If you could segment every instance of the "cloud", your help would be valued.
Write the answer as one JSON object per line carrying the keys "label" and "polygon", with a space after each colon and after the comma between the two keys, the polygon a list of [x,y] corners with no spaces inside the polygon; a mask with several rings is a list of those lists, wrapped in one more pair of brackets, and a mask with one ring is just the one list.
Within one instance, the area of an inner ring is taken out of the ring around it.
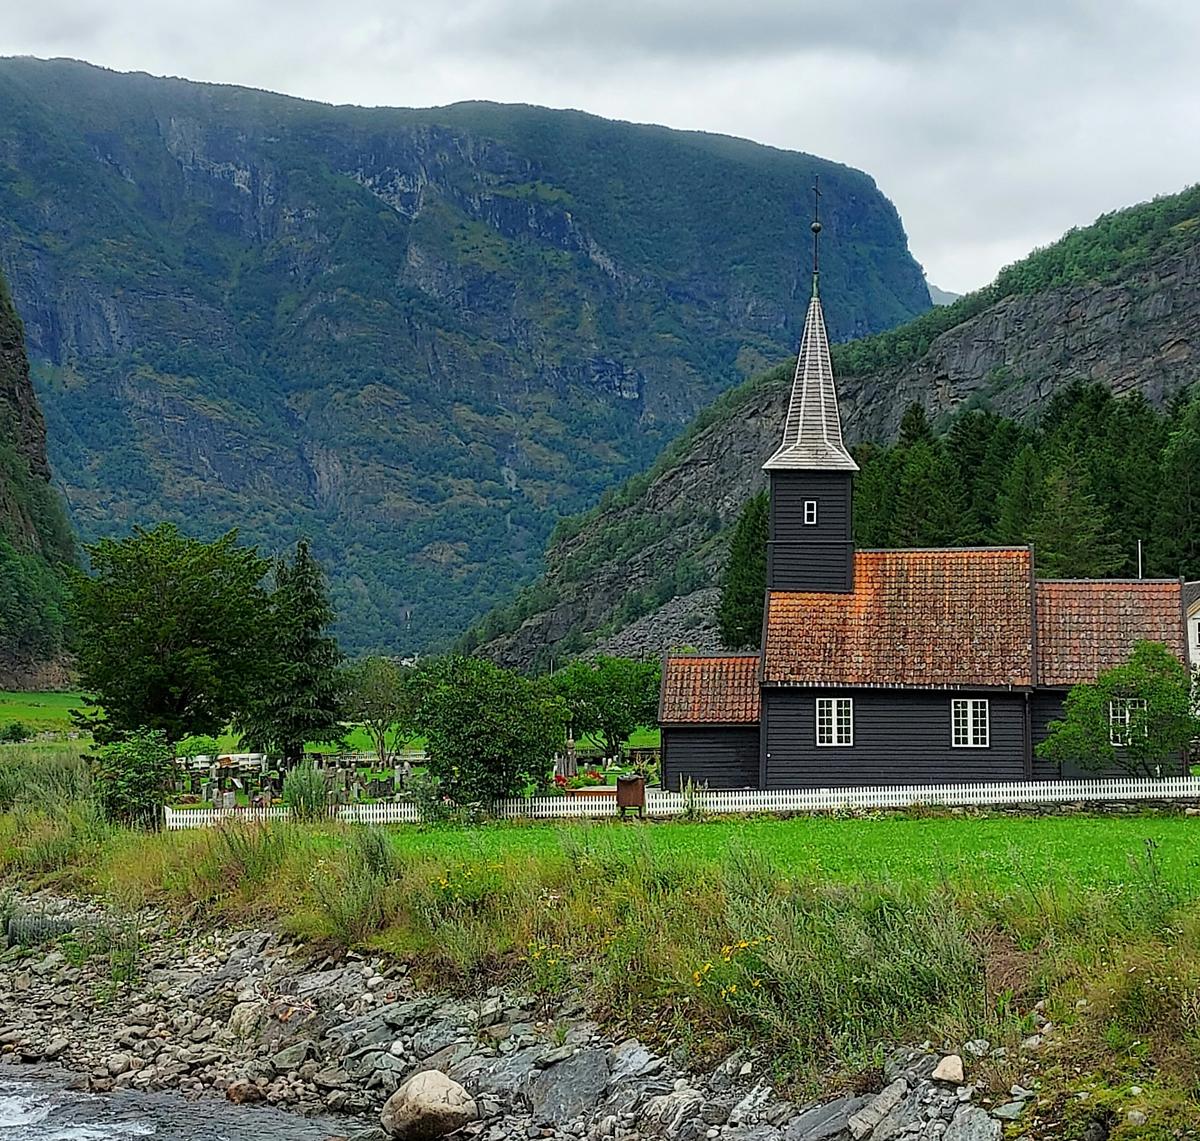
{"label": "cloud", "polygon": [[455,4],[386,0],[291,0],[43,0],[6,14],[6,51],[74,56],[112,67],[254,86],[340,103],[426,105],[478,98],[580,108],[608,116],[740,135],[782,147],[808,151],[867,170],[898,206],[915,252],[937,284],[959,290],[983,284],[1004,264],[1104,211],[1200,180],[1200,72],[1191,56],[1200,30],[1200,7],[1183,0],[788,0],[460,0]]}

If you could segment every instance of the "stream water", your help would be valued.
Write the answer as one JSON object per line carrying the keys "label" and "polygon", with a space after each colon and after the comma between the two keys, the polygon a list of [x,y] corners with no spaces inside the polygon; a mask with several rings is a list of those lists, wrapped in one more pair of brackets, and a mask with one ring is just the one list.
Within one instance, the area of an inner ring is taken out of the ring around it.
{"label": "stream water", "polygon": [[300,1118],[272,1108],[256,1106],[236,1106],[215,1098],[191,1102],[174,1094],[122,1091],[105,1097],[67,1090],[64,1077],[0,1066],[0,1141],[124,1141],[135,1138],[152,1138],[158,1141],[324,1141],[342,1137],[358,1128],[350,1124]]}

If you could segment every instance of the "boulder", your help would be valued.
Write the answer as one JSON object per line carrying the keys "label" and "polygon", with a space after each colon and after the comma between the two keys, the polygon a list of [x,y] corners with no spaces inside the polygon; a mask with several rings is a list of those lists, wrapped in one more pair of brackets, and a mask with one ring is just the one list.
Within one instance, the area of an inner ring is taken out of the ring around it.
{"label": "boulder", "polygon": [[699,1116],[705,1103],[704,1097],[697,1090],[687,1088],[653,1098],[647,1102],[638,1120],[639,1127],[644,1133],[672,1138],[678,1136],[682,1128]]}
{"label": "boulder", "polygon": [[238,1038],[249,1038],[254,1036],[259,1030],[267,1016],[268,1010],[266,1002],[259,1000],[238,1003],[233,1009],[229,1017],[228,1028],[233,1035]]}
{"label": "boulder", "polygon": [[904,1078],[898,1078],[848,1119],[847,1126],[848,1130],[855,1141],[861,1141],[907,1096],[908,1084]]}
{"label": "boulder", "polygon": [[531,1093],[532,1110],[536,1121],[559,1125],[564,1124],[594,1109],[607,1086],[609,1074],[606,1050],[593,1048],[581,1050],[562,1061],[543,1070],[534,1081]]}
{"label": "boulder", "polygon": [[962,1084],[965,1076],[963,1062],[961,1056],[952,1054],[942,1058],[934,1069],[931,1076],[936,1081],[957,1085]]}
{"label": "boulder", "polygon": [[869,1095],[843,1097],[831,1102],[811,1108],[789,1123],[784,1133],[784,1141],[829,1141],[843,1136],[848,1129],[848,1120],[872,1100]]}
{"label": "boulder", "polygon": [[1002,1127],[999,1121],[993,1118],[982,1108],[975,1106],[962,1106],[955,1114],[943,1136],[943,1141],[999,1141],[1002,1134]]}
{"label": "boulder", "polygon": [[430,1070],[416,1074],[405,1082],[387,1101],[381,1114],[381,1125],[389,1137],[412,1141],[434,1141],[478,1119],[478,1111],[474,1101],[463,1087],[441,1072]]}

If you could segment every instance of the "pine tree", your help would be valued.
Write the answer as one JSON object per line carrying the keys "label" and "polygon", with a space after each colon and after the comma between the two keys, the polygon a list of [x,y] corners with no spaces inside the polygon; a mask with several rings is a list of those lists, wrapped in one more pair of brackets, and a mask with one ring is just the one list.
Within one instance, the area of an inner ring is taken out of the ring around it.
{"label": "pine tree", "polygon": [[722,642],[728,649],[757,648],[760,642],[764,596],[766,587],[766,556],[769,521],[769,500],[765,491],[748,501],[740,516],[731,541],[728,558],[722,581],[718,615],[718,627]]}
{"label": "pine tree", "polygon": [[1077,456],[1068,455],[1050,471],[1046,479],[1044,501],[1031,529],[1038,572],[1045,577],[1101,578],[1111,574],[1121,566],[1124,556],[1111,537],[1110,522],[1102,506],[1096,502],[1088,476]]}
{"label": "pine tree", "polygon": [[1026,543],[1030,541],[1035,522],[1041,513],[1045,495],[1045,483],[1041,460],[1033,445],[1027,444],[1018,452],[1002,482],[999,495],[995,539],[1002,544]]}
{"label": "pine tree", "polygon": [[898,442],[901,447],[910,447],[918,443],[932,444],[935,440],[933,430],[924,407],[916,401],[908,405],[901,419]]}
{"label": "pine tree", "polygon": [[335,639],[327,633],[335,617],[322,570],[312,554],[308,540],[299,540],[293,560],[278,559],[274,571],[274,588],[271,594],[267,657],[269,664],[237,726],[251,745],[279,754],[288,769],[302,759],[306,742],[335,742],[341,737],[340,666],[342,658]]}
{"label": "pine tree", "polygon": [[896,488],[903,469],[903,453],[897,448],[884,448],[858,454],[860,473],[854,477],[853,493],[854,497],[853,522],[855,543],[861,548],[885,548],[890,541],[896,505]]}
{"label": "pine tree", "polygon": [[965,497],[954,466],[940,445],[919,441],[905,450],[904,465],[900,478],[890,544],[897,547],[948,546],[960,543],[966,510]]}
{"label": "pine tree", "polygon": [[1153,538],[1148,546],[1149,564],[1156,573],[1181,574],[1189,578],[1200,577],[1200,394],[1196,394],[1182,409],[1162,453],[1162,471]]}

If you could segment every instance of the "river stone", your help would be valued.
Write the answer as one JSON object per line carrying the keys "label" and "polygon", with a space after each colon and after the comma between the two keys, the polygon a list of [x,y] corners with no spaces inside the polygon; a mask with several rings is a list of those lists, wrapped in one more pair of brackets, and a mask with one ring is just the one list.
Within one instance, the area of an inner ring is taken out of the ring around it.
{"label": "river stone", "polygon": [[898,1078],[848,1119],[847,1126],[848,1130],[855,1141],[861,1141],[898,1105],[908,1092],[907,1081],[903,1078]]}
{"label": "river stone", "polygon": [[808,1110],[789,1123],[783,1135],[785,1141],[830,1141],[841,1136],[847,1130],[849,1119],[871,1101],[870,1095],[860,1096],[847,1096]]}
{"label": "river stone", "polygon": [[381,1114],[381,1126],[390,1137],[410,1141],[432,1141],[455,1131],[476,1120],[478,1116],[476,1104],[464,1088],[444,1074],[429,1069],[408,1079],[388,1100]]}
{"label": "river stone", "polygon": [[963,1106],[959,1108],[943,1136],[943,1141],[999,1141],[1002,1133],[1001,1123],[993,1118],[982,1108],[975,1106]]}
{"label": "river stone", "polygon": [[420,1031],[414,1036],[412,1048],[415,1056],[419,1059],[427,1059],[454,1044],[460,1036],[462,1030],[456,1021],[445,1020],[431,1025]]}
{"label": "river stone", "polygon": [[534,1082],[531,1094],[531,1101],[535,1120],[556,1125],[564,1124],[594,1109],[607,1086],[609,1073],[605,1049],[582,1049],[571,1057],[543,1070]]}
{"label": "river stone", "polygon": [[943,1057],[934,1069],[931,1075],[933,1080],[956,1085],[962,1084],[965,1076],[963,1062],[961,1056],[952,1054]]}
{"label": "river stone", "polygon": [[645,1105],[638,1120],[639,1126],[644,1132],[672,1138],[678,1136],[681,1129],[699,1115],[704,1104],[704,1097],[696,1090],[688,1088],[652,1098]]}
{"label": "river stone", "polygon": [[307,1061],[316,1054],[315,1044],[309,1040],[301,1040],[281,1050],[271,1057],[271,1063],[279,1073],[284,1074],[297,1070]]}
{"label": "river stone", "polygon": [[231,1033],[237,1038],[248,1038],[253,1036],[259,1029],[267,1014],[267,1004],[263,1001],[257,1000],[237,1004],[229,1016],[228,1027]]}

